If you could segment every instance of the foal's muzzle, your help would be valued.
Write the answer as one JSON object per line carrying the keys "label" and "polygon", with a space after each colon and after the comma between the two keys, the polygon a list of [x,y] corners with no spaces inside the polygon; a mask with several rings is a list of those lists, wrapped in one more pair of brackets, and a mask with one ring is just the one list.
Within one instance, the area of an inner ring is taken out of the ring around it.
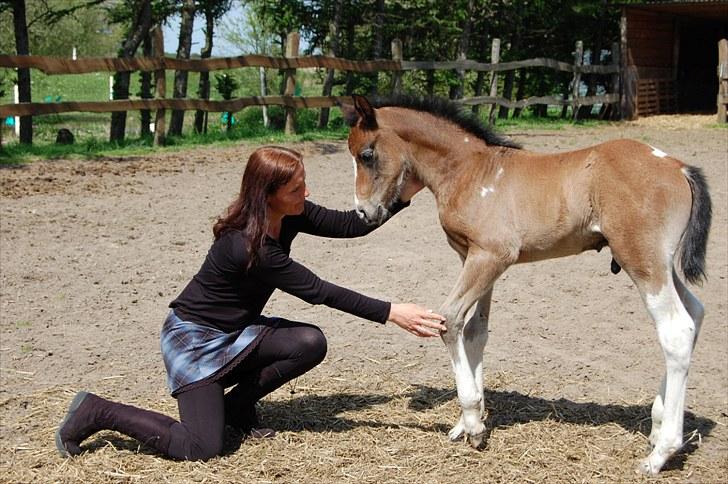
{"label": "foal's muzzle", "polygon": [[366,207],[366,208],[359,204],[358,203],[354,210],[360,218],[368,225],[382,225],[390,216],[390,212],[380,205],[373,207]]}

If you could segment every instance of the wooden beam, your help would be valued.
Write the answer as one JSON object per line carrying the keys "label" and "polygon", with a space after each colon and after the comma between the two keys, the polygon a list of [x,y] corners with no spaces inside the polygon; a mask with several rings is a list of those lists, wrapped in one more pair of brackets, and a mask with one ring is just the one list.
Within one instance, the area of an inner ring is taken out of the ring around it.
{"label": "wooden beam", "polygon": [[348,96],[319,96],[305,97],[283,96],[252,96],[223,101],[217,101],[198,99],[150,99],[120,100],[97,102],[24,103],[0,105],[0,116],[18,116],[38,114],[57,114],[71,112],[98,112],[98,113],[147,109],[157,109],[204,110],[212,112],[235,112],[249,106],[266,106],[277,105],[300,109],[305,108],[316,108],[337,106],[341,103],[352,104],[353,100]]}

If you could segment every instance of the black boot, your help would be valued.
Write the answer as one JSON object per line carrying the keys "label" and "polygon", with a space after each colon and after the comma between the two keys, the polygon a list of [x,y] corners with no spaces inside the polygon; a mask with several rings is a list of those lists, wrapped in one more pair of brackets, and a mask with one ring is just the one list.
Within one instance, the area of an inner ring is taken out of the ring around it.
{"label": "black boot", "polygon": [[60,454],[65,457],[77,455],[81,453],[80,443],[99,430],[114,430],[129,436],[166,454],[168,452],[170,437],[170,427],[177,421],[168,416],[130,406],[109,401],[87,392],[79,392],[72,401],[67,414],[61,423],[55,437],[56,446]]}
{"label": "black boot", "polygon": [[224,398],[225,408],[225,423],[237,431],[249,437],[258,438],[275,437],[275,430],[268,428],[261,428],[256,409],[256,405],[245,398],[238,389],[240,385],[226,394]]}

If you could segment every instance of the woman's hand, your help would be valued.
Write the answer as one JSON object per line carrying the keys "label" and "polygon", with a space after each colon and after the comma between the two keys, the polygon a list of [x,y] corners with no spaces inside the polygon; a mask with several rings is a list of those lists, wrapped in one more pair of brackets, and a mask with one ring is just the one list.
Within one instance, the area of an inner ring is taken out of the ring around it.
{"label": "woman's hand", "polygon": [[414,304],[398,304],[392,303],[388,320],[393,322],[403,329],[419,337],[430,337],[439,336],[439,332],[444,332],[448,329],[442,324],[446,319],[442,316],[432,312]]}

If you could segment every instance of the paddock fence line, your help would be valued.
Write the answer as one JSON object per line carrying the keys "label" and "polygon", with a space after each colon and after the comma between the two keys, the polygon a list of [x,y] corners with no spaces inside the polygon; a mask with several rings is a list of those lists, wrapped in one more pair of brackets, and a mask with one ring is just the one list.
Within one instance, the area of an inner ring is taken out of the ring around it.
{"label": "paddock fence line", "polygon": [[[499,62],[500,39],[493,39],[492,62],[487,63],[464,59],[456,61],[403,61],[401,42],[396,39],[392,42],[392,59],[358,61],[322,55],[298,57],[299,35],[295,31],[288,36],[285,57],[257,55],[204,59],[180,59],[164,57],[100,58],[71,59],[41,56],[0,55],[0,67],[36,69],[48,75],[106,72],[113,73],[138,71],[155,73],[157,80],[156,99],[120,99],[101,101],[32,102],[0,105],[0,117],[57,114],[72,112],[115,112],[145,110],[157,110],[157,120],[161,121],[164,110],[200,110],[210,112],[236,112],[251,106],[282,106],[286,108],[286,133],[294,132],[295,110],[309,108],[327,108],[351,102],[351,96],[294,96],[296,69],[318,68],[361,73],[392,72],[392,93],[400,92],[402,73],[409,71],[468,71],[490,73],[490,96],[477,96],[453,100],[468,106],[491,105],[491,123],[497,106],[512,109],[540,104],[571,107],[575,118],[579,107],[597,104],[618,106],[620,102],[619,85],[620,67],[617,43],[612,45],[612,64],[583,64],[583,46],[581,41],[576,42],[574,64],[548,58],[537,58],[508,62]],[[284,95],[272,96],[250,96],[221,101],[184,98],[165,98],[164,71],[208,72],[251,67],[281,69],[286,77]],[[540,67],[573,74],[569,96],[535,96],[514,101],[498,93],[498,74],[519,69]],[[580,91],[582,74],[611,75],[610,91],[600,95],[582,95]],[[164,144],[164,122],[156,122],[155,144]]]}

